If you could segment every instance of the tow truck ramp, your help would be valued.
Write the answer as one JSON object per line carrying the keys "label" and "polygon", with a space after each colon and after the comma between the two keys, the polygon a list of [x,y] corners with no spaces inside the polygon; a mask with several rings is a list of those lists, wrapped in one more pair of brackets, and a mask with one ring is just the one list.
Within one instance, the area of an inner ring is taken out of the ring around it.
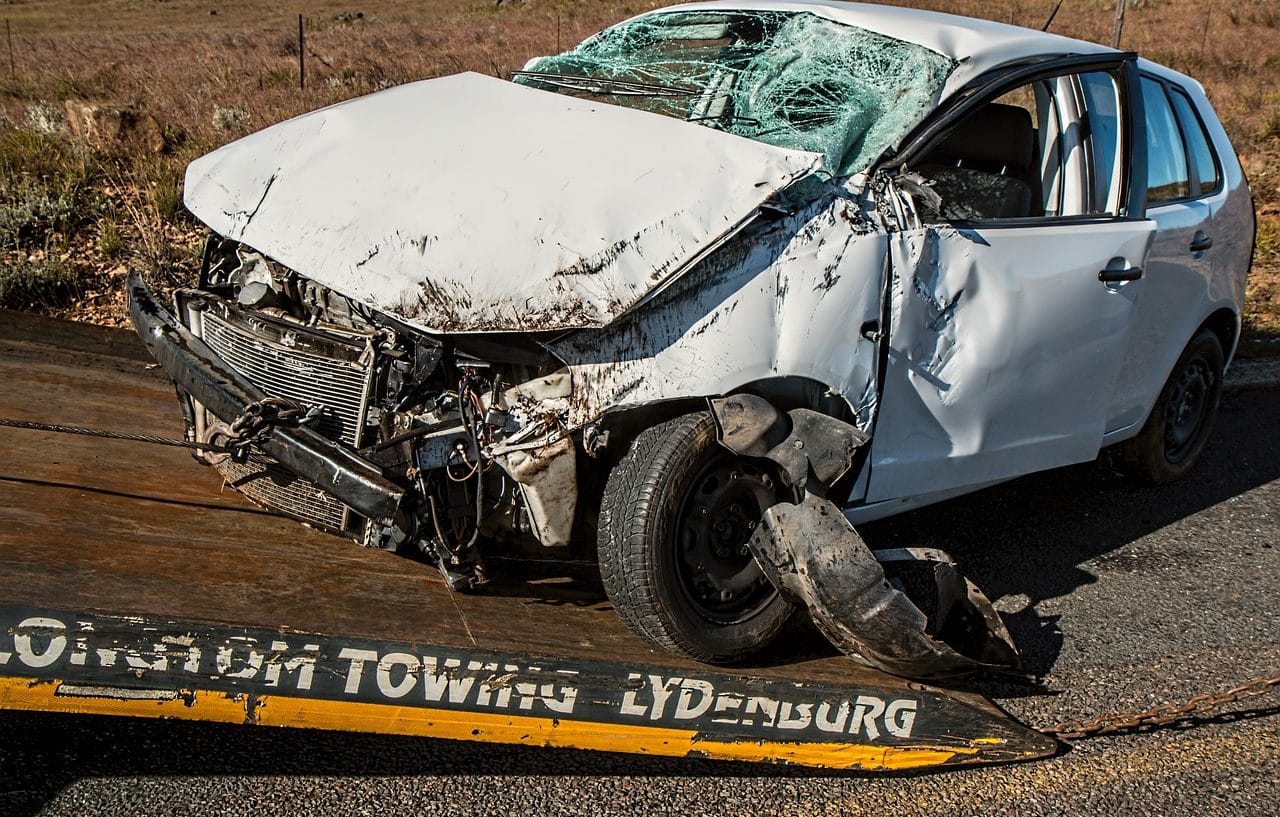
{"label": "tow truck ramp", "polygon": [[[253,725],[303,727],[648,754],[789,763],[826,768],[888,771],[1031,759],[1055,753],[1057,742],[1017,722],[979,695],[915,683],[865,669],[836,654],[726,672],[655,652],[624,629],[596,586],[572,577],[501,581],[480,595],[452,595],[432,566],[314,532],[251,506],[179,449],[0,427],[0,708],[201,720]],[[178,437],[182,426],[168,382],[149,367],[145,353],[128,333],[0,311],[0,415]]]}

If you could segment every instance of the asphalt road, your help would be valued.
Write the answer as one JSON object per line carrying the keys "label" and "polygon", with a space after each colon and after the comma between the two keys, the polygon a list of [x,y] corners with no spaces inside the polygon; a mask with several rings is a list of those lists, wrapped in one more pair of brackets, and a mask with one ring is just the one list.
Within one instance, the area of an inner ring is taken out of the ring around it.
{"label": "asphalt road", "polygon": [[[1019,765],[900,777],[870,777],[781,768],[307,731],[0,712],[0,814],[447,814],[896,815],[1276,815],[1280,809],[1280,705],[1279,693],[1230,708],[1229,714],[1158,729],[1081,741],[1054,759]],[[1205,460],[1195,475],[1172,487],[1139,489],[1099,462],[1041,474],[866,528],[863,535],[876,547],[907,543],[944,547],[954,554],[1000,607],[1032,670],[1044,676],[1039,689],[990,684],[981,688],[1023,721],[1039,724],[1152,705],[1280,669],[1280,434],[1280,391],[1245,391],[1228,394]]]}

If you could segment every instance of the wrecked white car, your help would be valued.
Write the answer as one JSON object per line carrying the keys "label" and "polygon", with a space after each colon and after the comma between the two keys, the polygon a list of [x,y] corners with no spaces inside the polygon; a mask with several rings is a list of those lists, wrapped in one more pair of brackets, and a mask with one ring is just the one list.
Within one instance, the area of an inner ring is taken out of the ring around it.
{"label": "wrecked white car", "polygon": [[[869,552],[851,526],[1035,471],[1090,460],[1115,443],[1134,472],[1158,483],[1181,477],[1201,455],[1236,338],[1255,218],[1236,155],[1198,83],[1129,53],[1005,25],[907,9],[798,2],[720,2],[661,9],[616,25],[566,53],[532,60],[511,82],[469,73],[400,86],[273,125],[193,162],[186,177],[185,204],[210,230],[198,288],[179,291],[171,313],[135,275],[129,282],[133,322],[178,389],[190,433],[229,483],[260,504],[374,547],[425,553],[457,588],[482,584],[488,562],[538,549],[597,559],[609,598],[628,625],[652,644],[706,661],[739,661],[768,644],[803,606],[838,647],[892,672],[924,676],[1017,662],[996,612],[938,551]],[[918,606],[886,579],[882,563],[906,559],[936,564],[937,604]]]}

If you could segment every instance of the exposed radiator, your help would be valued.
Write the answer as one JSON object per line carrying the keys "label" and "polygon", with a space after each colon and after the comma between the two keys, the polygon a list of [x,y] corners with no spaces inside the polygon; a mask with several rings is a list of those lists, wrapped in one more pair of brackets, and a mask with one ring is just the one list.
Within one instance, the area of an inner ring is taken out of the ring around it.
{"label": "exposed radiator", "polygon": [[[323,435],[351,447],[359,447],[372,379],[372,361],[357,337],[348,338],[287,326],[273,321],[243,320],[234,322],[208,309],[201,311],[196,332],[227,365],[270,396],[289,398],[309,406],[321,406],[321,415],[315,429]],[[267,457],[256,452],[243,464],[223,460],[217,467],[231,485],[256,502],[333,532],[359,536],[359,521],[345,505],[315,485],[286,470]]]}

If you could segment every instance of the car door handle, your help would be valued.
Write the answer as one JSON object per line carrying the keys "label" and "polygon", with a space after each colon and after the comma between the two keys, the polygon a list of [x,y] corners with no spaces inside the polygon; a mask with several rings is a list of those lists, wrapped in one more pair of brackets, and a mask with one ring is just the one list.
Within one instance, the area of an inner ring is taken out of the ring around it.
{"label": "car door handle", "polygon": [[1111,268],[1107,268],[1099,271],[1098,276],[1099,281],[1107,283],[1133,281],[1142,277],[1143,273],[1143,268],[1135,266],[1115,269]]}
{"label": "car door handle", "polygon": [[1202,231],[1197,231],[1194,235],[1191,243],[1189,247],[1190,252],[1194,253],[1206,251],[1213,246],[1213,239]]}

